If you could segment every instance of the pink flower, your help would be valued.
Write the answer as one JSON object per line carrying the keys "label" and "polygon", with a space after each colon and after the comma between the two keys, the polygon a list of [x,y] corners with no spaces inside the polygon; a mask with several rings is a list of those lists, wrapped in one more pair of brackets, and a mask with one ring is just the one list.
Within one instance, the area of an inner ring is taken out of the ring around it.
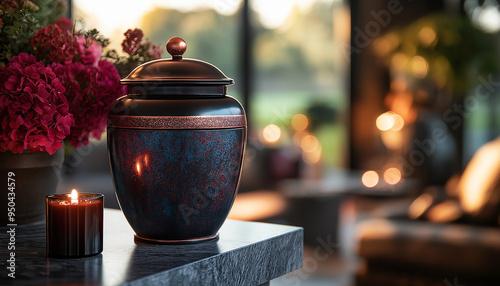
{"label": "pink flower", "polygon": [[124,33],[125,37],[124,42],[123,40],[122,45],[123,51],[129,54],[136,52],[141,43],[143,37],[143,33],[142,30],[136,28],[132,31],[133,30],[129,29]]}
{"label": "pink flower", "polygon": [[89,65],[96,67],[101,56],[103,49],[101,45],[97,42],[90,38],[87,38],[83,35],[77,35],[76,38],[79,45],[81,54],[80,53],[80,58],[84,64]]}
{"label": "pink flower", "polygon": [[65,65],[55,63],[50,66],[61,80],[67,90],[66,94],[69,102],[70,110],[74,117],[75,121],[75,125],[71,127],[70,134],[65,140],[69,142],[73,147],[77,148],[83,145],[88,145],[90,137],[100,139],[106,125],[107,115],[111,104],[115,99],[123,94],[122,88],[119,83],[120,79],[115,67],[109,61],[100,59],[96,66],[92,66],[79,63],[73,63]]}
{"label": "pink flower", "polygon": [[162,58],[162,54],[163,52],[162,48],[158,45],[151,44],[149,52],[154,59],[160,59]]}
{"label": "pink flower", "polygon": [[5,67],[0,67],[0,82],[4,83],[0,88],[0,131],[0,152],[9,150],[14,153],[21,153],[25,150],[32,152],[41,152],[45,151],[52,155],[58,149],[62,148],[62,141],[69,133],[71,127],[74,123],[73,117],[69,112],[69,105],[64,95],[65,89],[50,67],[45,67],[42,62],[37,62],[35,56],[22,53],[11,58]]}

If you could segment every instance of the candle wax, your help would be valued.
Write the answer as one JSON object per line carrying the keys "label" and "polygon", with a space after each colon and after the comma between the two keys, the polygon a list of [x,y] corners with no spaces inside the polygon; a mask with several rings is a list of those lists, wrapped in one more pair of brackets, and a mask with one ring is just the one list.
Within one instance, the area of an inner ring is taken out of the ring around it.
{"label": "candle wax", "polygon": [[64,195],[54,199],[47,198],[47,255],[57,257],[79,257],[97,254],[102,252],[103,244],[103,199],[102,195],[90,194],[81,193],[77,203],[72,203],[70,198]]}

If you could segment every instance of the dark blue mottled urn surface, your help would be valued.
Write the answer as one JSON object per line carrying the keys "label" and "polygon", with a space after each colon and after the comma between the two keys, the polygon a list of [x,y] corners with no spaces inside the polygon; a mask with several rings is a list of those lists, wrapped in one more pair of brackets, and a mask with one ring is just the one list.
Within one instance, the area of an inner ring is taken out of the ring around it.
{"label": "dark blue mottled urn surface", "polygon": [[165,131],[114,129],[109,140],[110,153],[113,160],[113,173],[117,196],[123,211],[137,235],[144,238],[164,240],[179,240],[214,236],[225,220],[233,203],[239,179],[245,134],[244,127],[224,130],[166,130]]}
{"label": "dark blue mottled urn surface", "polygon": [[[183,49],[172,50],[171,38],[166,47],[172,55],[172,59],[152,61],[140,66],[120,82],[128,86],[128,93],[113,103],[108,118],[108,145],[112,174],[118,200],[122,210],[136,234],[136,238],[146,242],[161,243],[191,243],[215,238],[231,209],[238,187],[246,139],[246,119],[244,110],[237,100],[226,95],[227,85],[234,83],[214,66],[202,61],[182,58]],[[172,44],[180,44],[185,43],[177,39]]]}
{"label": "dark blue mottled urn surface", "polygon": [[[131,99],[125,96],[114,103],[114,109],[121,110],[128,105],[128,115],[109,114],[108,145],[113,179],[119,204],[127,219],[140,239],[168,242],[198,240],[214,238],[227,217],[232,205],[237,191],[246,139],[246,123],[243,111],[235,99],[227,96],[223,98],[183,100],[167,98],[157,101],[155,107],[163,105],[162,113],[172,113],[168,107],[186,104],[181,115],[160,115],[157,111],[145,108],[147,99]],[[209,107],[212,102],[220,104]]]}

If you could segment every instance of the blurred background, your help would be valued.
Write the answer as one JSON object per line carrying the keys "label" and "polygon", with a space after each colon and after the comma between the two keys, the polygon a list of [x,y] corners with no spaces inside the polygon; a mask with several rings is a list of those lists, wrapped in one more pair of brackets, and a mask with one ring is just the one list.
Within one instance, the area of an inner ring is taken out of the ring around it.
{"label": "blurred background", "polygon": [[[186,57],[205,60],[217,66],[236,82],[228,91],[244,105],[249,122],[248,141],[239,192],[229,218],[234,219],[290,224],[304,227],[304,268],[273,281],[271,285],[499,285],[500,277],[496,265],[500,265],[500,142],[500,84],[499,59],[500,3],[496,0],[233,0],[141,0],[71,0],[71,18],[96,28],[112,41],[110,48],[121,50],[120,44],[127,29],[141,28],[152,43],[163,46],[170,37],[181,36],[188,44]],[[110,175],[105,135],[101,141],[94,141],[66,156],[64,178],[57,191],[67,192],[73,188],[106,194],[106,207],[118,208]]]}

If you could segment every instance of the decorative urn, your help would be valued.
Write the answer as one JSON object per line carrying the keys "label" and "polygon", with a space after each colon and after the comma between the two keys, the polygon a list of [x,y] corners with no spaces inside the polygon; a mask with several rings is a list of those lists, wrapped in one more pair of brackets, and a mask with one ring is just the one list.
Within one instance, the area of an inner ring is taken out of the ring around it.
{"label": "decorative urn", "polygon": [[171,59],[161,59],[142,64],[120,82],[127,87],[127,94],[114,102],[108,116],[107,138],[112,173],[116,194],[123,213],[136,234],[136,240],[155,243],[186,243],[199,242],[217,238],[218,231],[224,222],[231,208],[237,191],[246,141],[246,119],[244,110],[239,102],[226,94],[227,87],[235,82],[212,64],[199,60],[182,57],[187,45],[181,38],[173,37],[167,43],[167,51],[172,55]]}

